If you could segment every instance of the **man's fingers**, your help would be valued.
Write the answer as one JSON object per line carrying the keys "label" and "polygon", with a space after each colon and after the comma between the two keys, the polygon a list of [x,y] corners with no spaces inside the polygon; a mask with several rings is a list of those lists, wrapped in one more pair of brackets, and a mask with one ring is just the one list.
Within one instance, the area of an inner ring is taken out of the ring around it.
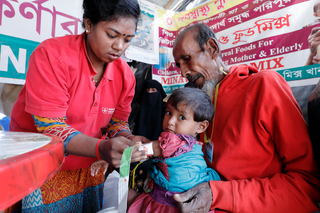
{"label": "man's fingers", "polygon": [[180,194],[176,194],[172,197],[178,202],[178,205],[180,212],[185,213],[197,212],[199,213],[203,212],[207,213],[209,211],[212,201],[211,189],[209,184],[208,182],[204,182],[204,183],[199,184],[185,192]]}
{"label": "man's fingers", "polygon": [[200,199],[196,196],[189,201],[182,202],[178,203],[178,207],[180,211],[180,212],[185,213],[191,213],[195,212],[200,213],[205,213],[209,212],[209,208],[205,208],[207,207],[201,203],[204,201],[198,200]]}
{"label": "man's fingers", "polygon": [[184,202],[185,200],[178,194],[174,194],[173,196],[174,200],[175,200],[180,203]]}
{"label": "man's fingers", "polygon": [[[198,205],[195,205],[199,202],[197,198],[195,197],[190,197],[190,199],[186,199],[186,197],[182,197],[181,199],[181,195],[177,194],[175,194],[174,197],[174,199],[179,202],[178,203],[178,207],[180,210],[180,212],[185,213],[197,212],[201,212]],[[180,203],[178,200],[182,200],[181,201]],[[183,200],[185,201],[182,201]]]}
{"label": "man's fingers", "polygon": [[176,201],[181,203],[184,202],[185,202],[192,199],[194,195],[194,192],[192,188],[191,189],[185,192],[180,194],[176,194],[173,196]]}

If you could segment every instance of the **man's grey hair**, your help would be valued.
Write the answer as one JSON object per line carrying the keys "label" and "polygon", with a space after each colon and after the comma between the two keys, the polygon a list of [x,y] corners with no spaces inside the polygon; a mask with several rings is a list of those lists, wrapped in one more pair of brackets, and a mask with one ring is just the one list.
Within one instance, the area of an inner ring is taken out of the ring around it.
{"label": "man's grey hair", "polygon": [[[188,31],[194,30],[194,38],[198,43],[200,48],[204,53],[204,45],[208,40],[209,38],[213,38],[215,39],[220,51],[220,47],[218,41],[218,40],[215,35],[215,34],[212,29],[208,26],[204,24],[200,23],[198,23],[190,26],[184,29],[179,36],[185,35]],[[219,51],[219,56],[222,60],[222,56],[220,52]]]}

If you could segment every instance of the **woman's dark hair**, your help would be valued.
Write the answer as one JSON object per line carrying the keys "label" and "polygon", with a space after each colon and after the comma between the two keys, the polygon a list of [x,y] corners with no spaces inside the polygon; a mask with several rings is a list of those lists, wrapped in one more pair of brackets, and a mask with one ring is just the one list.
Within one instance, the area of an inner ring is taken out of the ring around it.
{"label": "woman's dark hair", "polygon": [[[137,24],[140,14],[140,9],[139,4],[137,0],[83,0],[83,8],[84,12],[83,15],[83,20],[85,19],[84,18],[88,18],[92,23],[94,25],[101,21],[111,21],[116,20],[120,17],[132,17],[136,19],[136,24]],[[85,27],[84,24],[84,20],[81,26]]]}
{"label": "woman's dark hair", "polygon": [[184,88],[177,89],[173,91],[169,98],[167,102],[167,106],[169,104],[175,108],[176,110],[179,103],[182,103],[188,107],[192,107],[191,108],[194,112],[194,121],[199,122],[205,121],[206,120],[210,122],[212,119],[214,115],[214,107],[210,98],[205,92],[200,89],[196,88],[186,87],[182,87]]}

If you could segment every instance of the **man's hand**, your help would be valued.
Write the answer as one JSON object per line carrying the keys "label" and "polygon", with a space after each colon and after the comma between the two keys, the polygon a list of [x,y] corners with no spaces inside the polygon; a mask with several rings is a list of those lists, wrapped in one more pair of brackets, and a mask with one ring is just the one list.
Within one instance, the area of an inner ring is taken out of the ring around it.
{"label": "man's hand", "polygon": [[204,183],[199,184],[185,192],[180,194],[176,194],[172,197],[178,202],[179,211],[183,213],[189,213],[193,212],[202,213],[207,213],[210,211],[210,207],[212,202],[212,195],[211,188],[208,182],[204,182]]}

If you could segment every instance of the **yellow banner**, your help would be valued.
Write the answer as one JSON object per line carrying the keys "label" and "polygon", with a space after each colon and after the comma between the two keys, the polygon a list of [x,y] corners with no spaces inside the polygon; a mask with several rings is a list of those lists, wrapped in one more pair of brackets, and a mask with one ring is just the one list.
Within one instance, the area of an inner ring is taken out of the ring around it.
{"label": "yellow banner", "polygon": [[229,1],[223,0],[214,0],[192,9],[182,12],[174,14],[172,11],[168,11],[158,8],[158,15],[159,19],[158,21],[159,27],[172,31],[186,26],[191,23],[195,21],[200,21],[206,19],[231,8],[242,3],[246,1],[246,0]]}

